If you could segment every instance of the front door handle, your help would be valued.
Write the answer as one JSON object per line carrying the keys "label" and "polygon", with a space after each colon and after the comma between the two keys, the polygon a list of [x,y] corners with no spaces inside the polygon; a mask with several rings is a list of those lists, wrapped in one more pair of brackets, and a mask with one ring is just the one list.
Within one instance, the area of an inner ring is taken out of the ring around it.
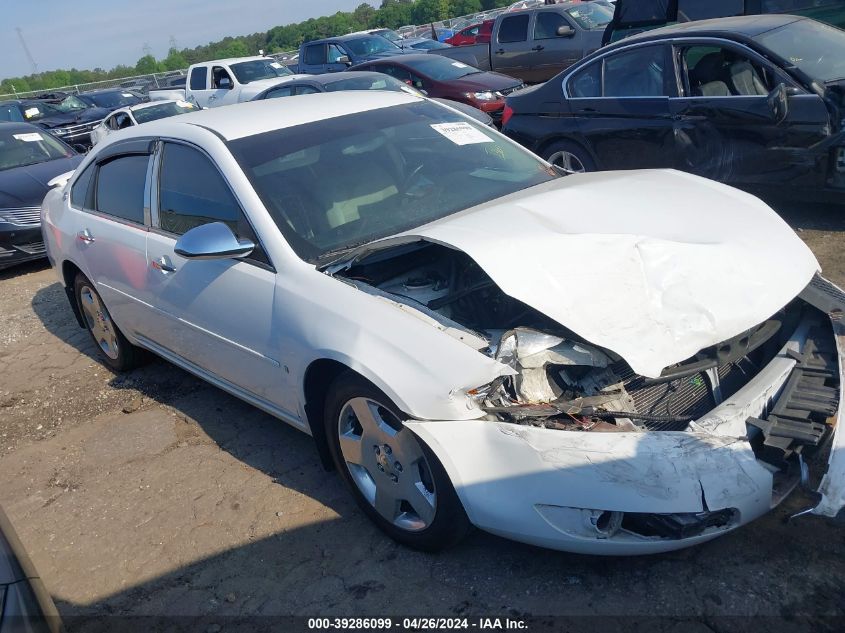
{"label": "front door handle", "polygon": [[77,238],[84,243],[89,244],[94,242],[95,240],[90,232],[87,228],[82,230],[77,233]]}
{"label": "front door handle", "polygon": [[175,272],[176,268],[170,264],[169,260],[164,256],[158,258],[151,261],[151,267],[165,274]]}
{"label": "front door handle", "polygon": [[212,95],[209,96],[209,101],[211,101],[216,100],[217,96],[212,94]]}
{"label": "front door handle", "polygon": [[498,55],[502,55],[506,52],[505,51],[504,49],[500,49],[494,52]]}
{"label": "front door handle", "polygon": [[540,51],[544,50],[544,46],[540,45],[534,47],[530,50],[535,51]]}

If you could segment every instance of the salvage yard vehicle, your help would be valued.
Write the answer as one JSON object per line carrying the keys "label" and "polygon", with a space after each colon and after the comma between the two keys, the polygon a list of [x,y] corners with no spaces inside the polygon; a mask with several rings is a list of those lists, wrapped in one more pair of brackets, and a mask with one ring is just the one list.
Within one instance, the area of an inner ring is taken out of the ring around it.
{"label": "salvage yard vehicle", "polygon": [[812,252],[768,206],[744,192],[681,172],[650,170],[566,176],[497,132],[426,99],[398,92],[361,91],[314,94],[191,113],[126,130],[120,139],[93,148],[68,185],[47,194],[42,212],[48,254],[81,326],[88,329],[109,368],[131,369],[147,349],[313,436],[324,463],[337,469],[364,513],[391,537],[412,547],[434,550],[453,544],[473,525],[502,536],[555,549],[598,554],[646,554],[702,543],[748,523],[776,506],[801,480],[811,453],[831,442],[830,464],[810,513],[835,517],[845,503],[845,435],[839,430],[845,361],[845,294],[822,277]]}
{"label": "salvage yard vehicle", "polygon": [[290,69],[271,58],[261,56],[215,60],[191,65],[188,70],[185,90],[171,88],[149,91],[149,99],[154,100],[181,100],[191,102],[202,108],[208,108],[248,101],[259,92],[278,82],[279,78],[293,76]]}
{"label": "salvage yard vehicle", "polygon": [[482,71],[462,63],[429,54],[409,54],[370,62],[352,68],[358,71],[371,71],[383,73],[395,78],[430,96],[462,103],[482,110],[498,121],[501,120],[506,96],[524,87],[521,81],[512,77],[498,73]]}
{"label": "salvage yard vehicle", "polygon": [[5,512],[0,507],[0,608],[0,633],[59,633],[64,630],[59,614],[51,597],[25,550]]}
{"label": "salvage yard vehicle", "polygon": [[54,136],[82,151],[91,146],[90,133],[108,114],[109,110],[101,108],[87,107],[79,101],[78,107],[65,107],[64,101],[60,104],[54,104],[44,100],[27,99],[0,102],[0,121],[30,123],[48,131]]}
{"label": "salvage yard vehicle", "polygon": [[[305,75],[285,81],[258,94],[252,100],[254,101],[326,92],[357,90],[383,90],[408,93],[423,96],[418,90],[397,79],[383,73],[375,72],[347,71],[342,73],[317,75]],[[493,118],[482,110],[456,101],[434,98],[433,100],[453,108],[485,125],[493,126]]]}
{"label": "salvage yard vehicle", "polygon": [[40,227],[40,206],[48,190],[58,180],[67,179],[82,159],[73,149],[41,128],[25,123],[0,123],[0,269],[24,262],[44,257],[44,247]]}
{"label": "salvage yard vehicle", "polygon": [[616,169],[672,167],[753,191],[837,203],[845,201],[845,31],[807,18],[777,15],[726,18],[684,23],[639,34],[604,48],[546,84],[509,97],[502,131],[544,158],[570,172]]}
{"label": "salvage yard vehicle", "polygon": [[520,79],[529,84],[546,81],[590,53],[599,48],[605,27],[611,20],[613,11],[605,1],[588,2],[559,4],[503,13],[496,18],[491,35],[487,42],[432,51],[432,54],[441,55],[480,69],[503,73]]}
{"label": "salvage yard vehicle", "polygon": [[347,35],[305,42],[300,46],[298,64],[295,68],[297,73],[308,74],[319,74],[344,71],[351,66],[374,60],[403,54],[409,52],[383,36],[364,33],[356,33]]}
{"label": "salvage yard vehicle", "polygon": [[199,109],[195,104],[182,100],[162,100],[138,104],[130,107],[120,108],[107,117],[100,125],[91,132],[91,140],[94,145],[106,138],[111,132],[156,120],[195,111]]}

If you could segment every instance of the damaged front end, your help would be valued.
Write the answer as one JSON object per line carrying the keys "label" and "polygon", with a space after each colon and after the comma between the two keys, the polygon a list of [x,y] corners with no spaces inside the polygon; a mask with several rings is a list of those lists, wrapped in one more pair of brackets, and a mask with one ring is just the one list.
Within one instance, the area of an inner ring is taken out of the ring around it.
{"label": "damaged front end", "polygon": [[[479,419],[453,424],[409,420],[406,424],[439,455],[475,525],[511,538],[572,551],[626,554],[661,551],[707,540],[756,518],[781,501],[806,475],[805,460],[833,437],[842,386],[843,342],[836,339],[830,316],[845,308],[845,299],[836,287],[817,276],[804,292],[776,313],[730,339],[709,346],[654,376],[638,375],[620,355],[591,343],[532,307],[508,295],[464,252],[427,241],[415,241],[372,253],[335,268],[329,273],[366,292],[415,309],[449,333],[502,364],[503,373],[491,382],[465,391],[469,406],[479,409]],[[817,513],[830,514],[837,502],[841,508],[845,473],[831,463],[826,497]],[[525,520],[514,518],[528,503],[533,510]]]}

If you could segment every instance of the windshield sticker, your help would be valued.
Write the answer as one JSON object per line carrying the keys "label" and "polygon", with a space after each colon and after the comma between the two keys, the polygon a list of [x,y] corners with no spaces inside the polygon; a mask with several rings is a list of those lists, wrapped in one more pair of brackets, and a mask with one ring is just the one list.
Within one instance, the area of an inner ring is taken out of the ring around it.
{"label": "windshield sticker", "polygon": [[26,142],[39,142],[43,140],[42,136],[37,132],[35,133],[31,133],[13,134],[13,137],[18,140]]}
{"label": "windshield sticker", "polygon": [[134,96],[133,94],[124,92],[123,94],[122,92],[122,96],[126,98],[130,98]]}
{"label": "windshield sticker", "polygon": [[34,108],[29,108],[24,111],[24,116],[27,118],[31,118],[37,116],[39,113],[39,109],[36,107],[32,107]]}
{"label": "windshield sticker", "polygon": [[271,62],[270,66],[276,69],[280,69],[282,66],[279,62]]}
{"label": "windshield sticker", "polygon": [[455,122],[453,123],[430,124],[433,129],[457,145],[465,145],[483,143],[491,143],[495,141],[466,122]]}
{"label": "windshield sticker", "polygon": [[190,102],[183,100],[177,100],[176,103],[177,106],[185,108],[193,108],[193,106]]}
{"label": "windshield sticker", "polygon": [[459,62],[454,62],[453,61],[452,66],[459,68],[467,68],[470,67],[466,64]]}

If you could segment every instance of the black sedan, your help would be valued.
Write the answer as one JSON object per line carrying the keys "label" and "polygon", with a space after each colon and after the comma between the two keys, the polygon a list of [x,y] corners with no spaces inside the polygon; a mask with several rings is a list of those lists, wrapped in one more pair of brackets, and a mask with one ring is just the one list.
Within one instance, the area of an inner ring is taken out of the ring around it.
{"label": "black sedan", "polygon": [[[331,73],[320,75],[301,75],[282,82],[265,90],[254,97],[252,101],[324,92],[359,90],[376,90],[401,91],[423,96],[421,92],[401,81],[383,73],[359,71],[346,71],[341,73]],[[488,114],[470,105],[446,99],[433,99],[458,110],[464,114],[475,119],[485,125],[492,126],[494,121]]]}
{"label": "black sedan", "polygon": [[508,97],[503,132],[570,173],[601,169],[676,168],[760,193],[782,194],[842,203],[845,183],[845,31],[810,19],[784,15],[748,16],[683,23],[633,36],[600,50],[544,84]]}
{"label": "black sedan", "polygon": [[0,633],[58,633],[63,629],[60,617],[50,596],[20,542],[11,524],[1,508],[0,511]]}
{"label": "black sedan", "polygon": [[0,269],[22,262],[43,257],[45,252],[40,223],[40,207],[53,179],[74,170],[82,159],[74,150],[39,127],[25,123],[0,123]]}

